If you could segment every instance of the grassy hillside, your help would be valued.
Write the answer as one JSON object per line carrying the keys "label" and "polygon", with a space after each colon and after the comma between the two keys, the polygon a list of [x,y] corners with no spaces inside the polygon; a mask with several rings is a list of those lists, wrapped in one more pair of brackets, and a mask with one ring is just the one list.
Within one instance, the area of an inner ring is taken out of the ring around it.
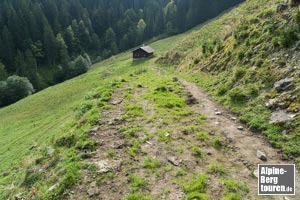
{"label": "grassy hillside", "polygon": [[[53,147],[54,141],[70,133],[70,128],[76,117],[76,109],[81,107],[86,96],[93,91],[105,86],[110,88],[109,85],[115,82],[120,82],[123,78],[126,79],[130,74],[143,67],[143,64],[132,64],[131,52],[126,52],[94,65],[89,72],[79,77],[49,88],[45,90],[20,101],[13,105],[0,109],[0,134],[1,138],[0,145],[0,199],[6,198],[6,194],[12,194],[21,184],[24,178],[26,170],[33,166],[36,159],[40,157],[47,149]],[[151,44],[157,51],[157,55],[160,55],[176,44],[184,35],[177,36],[168,38]],[[13,185],[17,187],[10,187]]]}
{"label": "grassy hillside", "polygon": [[299,12],[298,7],[285,6],[281,1],[262,1],[252,0],[246,2],[237,9],[206,25],[200,30],[186,37],[176,48],[159,59],[159,63],[177,66],[178,71],[187,72],[185,76],[197,82],[218,101],[239,115],[242,120],[254,131],[262,132],[268,139],[273,146],[282,150],[284,159],[300,157],[299,144],[299,129],[300,95],[299,86],[300,82],[299,75]]}
{"label": "grassy hillside", "polygon": [[[99,125],[99,120],[110,116],[111,106],[108,102],[115,93],[124,93],[127,115],[121,116],[133,123],[141,117],[141,123],[151,130],[149,123],[157,122],[162,130],[154,134],[164,148],[176,147],[176,153],[185,154],[197,164],[203,160],[221,163],[231,160],[226,169],[212,162],[209,170],[203,166],[199,167],[199,171],[210,170],[209,179],[205,176],[201,176],[181,170],[176,172],[176,179],[171,180],[170,184],[177,183],[189,198],[213,199],[221,196],[225,199],[242,199],[245,195],[250,199],[255,192],[256,180],[248,178],[253,174],[253,169],[246,170],[246,178],[251,186],[251,190],[245,185],[234,180],[245,174],[236,173],[245,168],[242,163],[236,163],[236,152],[230,150],[230,146],[222,131],[213,136],[208,135],[211,126],[202,127],[206,117],[190,111],[184,103],[184,90],[182,85],[173,83],[172,76],[176,75],[196,82],[222,104],[239,114],[252,130],[263,132],[273,146],[282,149],[284,158],[294,158],[300,155],[299,148],[299,103],[297,99],[299,83],[299,70],[296,66],[297,38],[287,30],[297,25],[297,10],[292,8],[278,13],[270,0],[249,0],[217,19],[183,34],[149,44],[157,50],[157,58],[133,63],[129,51],[97,64],[86,74],[45,90],[8,107],[0,109],[0,199],[14,198],[16,194],[21,197],[44,199],[58,199],[74,194],[73,188],[76,183],[86,177],[86,171],[94,171],[95,166],[82,162],[82,158],[91,158],[99,145],[87,134],[87,130]],[[144,160],[141,169],[149,176],[158,177],[169,171],[175,172],[172,167],[156,162],[145,156],[140,146],[146,142],[145,138],[135,138],[137,132],[141,131],[139,126],[120,128],[131,145],[124,157],[131,156],[127,163],[130,167],[137,157]],[[273,110],[264,106],[272,98],[283,98],[283,111],[297,113],[295,120],[287,123],[274,124],[268,123]],[[148,184],[136,174],[131,174],[129,180],[132,193],[124,199],[152,199],[139,193],[145,191],[149,185],[156,186],[152,178]],[[274,82],[286,77],[295,77],[293,89],[280,93],[274,89]],[[152,112],[156,113],[153,119],[146,115],[140,105],[136,102],[150,101],[154,108]],[[141,84],[147,88],[144,95],[137,93],[132,94],[130,89],[122,90],[130,82],[136,90]],[[97,177],[97,184],[104,188],[110,185],[101,185],[102,181],[108,181],[114,178],[115,174]],[[190,136],[168,137],[173,129],[178,129]],[[199,145],[214,152],[217,156],[205,157]],[[210,178],[218,182],[211,190],[206,188]],[[109,149],[105,152],[107,157],[114,158],[116,152]],[[183,186],[182,176],[190,180],[188,186]],[[183,140],[188,146],[177,146]],[[291,95],[297,98],[284,99]],[[195,122],[195,126],[184,126]],[[201,194],[198,193],[197,188],[201,188]],[[225,152],[231,152],[228,156]],[[125,179],[124,185],[128,185]]]}

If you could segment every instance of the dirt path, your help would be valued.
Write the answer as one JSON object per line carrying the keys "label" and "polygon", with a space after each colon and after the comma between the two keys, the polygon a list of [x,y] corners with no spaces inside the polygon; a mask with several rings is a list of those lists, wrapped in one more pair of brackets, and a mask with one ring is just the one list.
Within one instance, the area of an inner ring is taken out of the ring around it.
{"label": "dirt path", "polygon": [[[98,144],[98,148],[87,161],[92,164],[83,171],[83,178],[69,198],[81,200],[88,199],[100,200],[139,199],[172,200],[180,200],[186,197],[188,192],[186,188],[194,178],[204,174],[207,178],[205,193],[213,200],[220,199],[227,195],[224,180],[236,181],[240,184],[245,183],[250,191],[245,193],[238,188],[236,192],[245,199],[284,199],[284,197],[257,197],[257,179],[252,175],[258,163],[263,163],[256,155],[258,149],[267,155],[268,163],[282,163],[280,156],[264,139],[244,128],[240,130],[243,124],[239,123],[235,116],[213,101],[194,84],[183,80],[178,82],[165,72],[159,72],[159,79],[146,75],[138,75],[134,77],[122,87],[115,91],[109,103],[111,108],[102,111],[98,127],[91,132],[91,136]],[[180,103],[188,98],[188,94],[198,101],[184,106]],[[216,148],[215,141],[219,142],[220,148]],[[217,170],[212,168],[217,165]],[[289,197],[288,199],[300,199]]]}
{"label": "dirt path", "polygon": [[[281,157],[277,150],[271,147],[269,143],[265,141],[263,137],[256,134],[245,128],[243,124],[237,121],[237,117],[217,103],[211,100],[208,95],[203,92],[199,89],[195,83],[187,82],[189,81],[182,80],[181,82],[188,91],[197,99],[198,99],[201,105],[201,112],[206,115],[208,120],[209,128],[214,131],[220,131],[224,133],[226,138],[228,138],[235,147],[237,147],[237,161],[241,162],[247,166],[248,168],[253,170],[256,169],[258,164],[272,164],[272,163],[276,164],[285,163],[279,158]],[[267,161],[263,161],[257,158],[257,150],[261,151],[265,153],[267,157]],[[299,193],[296,197],[286,197],[282,196],[274,197],[274,199],[293,199],[297,200],[300,199]],[[300,191],[299,177],[299,172],[296,176],[296,181],[298,181],[297,185],[296,191]],[[239,130],[241,126],[244,130]]]}

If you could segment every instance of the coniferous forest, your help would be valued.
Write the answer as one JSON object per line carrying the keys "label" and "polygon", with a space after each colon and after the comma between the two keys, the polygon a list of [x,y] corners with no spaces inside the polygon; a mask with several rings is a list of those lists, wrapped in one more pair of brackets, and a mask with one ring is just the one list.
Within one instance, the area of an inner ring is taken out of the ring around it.
{"label": "coniferous forest", "polygon": [[163,35],[170,35],[182,32],[212,17],[243,0],[213,0],[209,1],[205,0],[2,0],[0,4],[0,106],[5,106],[15,102],[22,98],[47,87],[71,78],[86,72],[93,62],[100,61],[113,55],[138,45],[155,36]]}

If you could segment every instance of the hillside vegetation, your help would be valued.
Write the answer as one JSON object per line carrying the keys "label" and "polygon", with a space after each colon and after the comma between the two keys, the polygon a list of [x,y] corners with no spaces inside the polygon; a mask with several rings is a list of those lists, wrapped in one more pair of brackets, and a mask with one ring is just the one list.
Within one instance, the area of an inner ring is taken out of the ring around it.
{"label": "hillside vegetation", "polygon": [[[131,200],[170,199],[199,200],[279,199],[276,197],[257,197],[256,165],[265,161],[256,156],[257,150],[264,151],[270,163],[284,163],[280,158],[298,160],[299,150],[299,68],[297,68],[298,18],[298,9],[289,7],[277,10],[279,2],[272,3],[266,0],[249,0],[218,18],[197,27],[185,33],[154,42],[149,45],[156,50],[156,57],[149,60],[133,62],[131,52],[125,52],[93,65],[89,71],[85,74],[44,90],[7,107],[0,109],[0,199],[118,199]],[[215,99],[238,115],[250,130],[236,119],[236,116],[213,101],[192,82],[196,83]],[[286,122],[277,118],[278,112],[289,116]],[[271,145],[265,142],[260,133],[264,134]],[[285,78],[290,80],[276,82]]]}
{"label": "hillside vegetation", "polygon": [[232,12],[206,25],[200,30],[189,36],[172,51],[159,59],[160,63],[177,65],[180,72],[188,71],[187,76],[198,83],[217,100],[240,116],[243,121],[254,131],[262,132],[268,139],[273,146],[282,150],[284,159],[300,157],[299,139],[300,123],[299,117],[300,105],[299,75],[300,71],[299,64],[299,19],[300,15],[298,7],[293,7],[280,1],[258,1],[252,0],[245,3],[240,7]]}
{"label": "hillside vegetation", "polygon": [[[199,1],[189,0],[154,0],[150,1],[134,0],[123,1],[119,0],[96,0],[92,1],[78,0],[51,0],[44,1],[36,0],[9,1],[5,0],[0,2],[0,92],[0,107],[6,106],[24,97],[24,94],[13,98],[17,91],[6,86],[7,78],[13,75],[28,78],[35,91],[39,91],[47,87],[71,78],[86,72],[92,63],[100,61],[118,53],[141,44],[145,41],[156,36],[170,36],[184,31],[217,15],[242,0],[230,0],[225,2],[214,0],[209,3],[203,0]],[[33,93],[29,90],[28,94]]]}

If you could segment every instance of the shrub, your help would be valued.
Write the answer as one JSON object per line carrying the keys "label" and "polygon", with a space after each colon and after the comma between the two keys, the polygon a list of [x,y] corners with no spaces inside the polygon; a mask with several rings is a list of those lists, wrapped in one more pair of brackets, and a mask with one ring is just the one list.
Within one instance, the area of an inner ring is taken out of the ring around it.
{"label": "shrub", "polygon": [[32,85],[27,78],[21,77],[14,75],[7,78],[6,83],[2,81],[0,84],[1,95],[0,96],[2,99],[2,106],[5,106],[16,102],[21,99],[30,95],[34,92],[34,89]]}
{"label": "shrub", "polygon": [[224,174],[224,170],[222,166],[223,165],[211,164],[209,167],[211,173],[219,174],[220,175]]}
{"label": "shrub", "polygon": [[154,169],[158,168],[161,164],[159,161],[150,157],[147,157],[144,161],[143,166],[144,168],[153,170]]}
{"label": "shrub", "polygon": [[140,193],[132,193],[134,194],[130,194],[123,198],[123,200],[151,200],[151,198]]}
{"label": "shrub", "polygon": [[234,75],[234,80],[236,81],[240,79],[246,74],[246,70],[243,68],[239,68],[235,70]]}
{"label": "shrub", "polygon": [[222,146],[222,144],[220,140],[221,139],[215,138],[213,142],[213,145],[215,149],[220,150],[221,150]]}
{"label": "shrub", "polygon": [[232,193],[245,194],[249,192],[249,189],[247,185],[241,182],[231,179],[226,179],[228,180],[223,180],[223,183],[225,187],[227,192]]}
{"label": "shrub", "polygon": [[139,190],[140,189],[146,188],[147,186],[147,182],[138,176],[134,174],[130,174],[129,176],[129,180],[131,184],[131,188],[133,192],[135,192]]}
{"label": "shrub", "polygon": [[238,194],[234,193],[231,193],[227,194],[224,198],[223,196],[222,200],[242,200],[241,196]]}
{"label": "shrub", "polygon": [[199,176],[192,179],[183,187],[184,191],[187,195],[191,195],[196,192],[199,193],[205,193],[207,188],[207,177],[204,175],[199,175]]}
{"label": "shrub", "polygon": [[70,78],[73,77],[77,76],[86,72],[87,72],[91,64],[90,60],[85,58],[84,57],[80,55],[75,60],[70,62],[69,64],[69,68],[68,75]]}
{"label": "shrub", "polygon": [[245,93],[244,89],[240,88],[241,87],[236,87],[229,91],[228,95],[229,95],[231,101],[236,103],[238,102],[242,102],[246,100],[247,99],[247,95]]}
{"label": "shrub", "polygon": [[191,192],[193,193],[189,193],[187,196],[187,199],[190,200],[209,200],[209,196],[205,194],[197,192]]}

